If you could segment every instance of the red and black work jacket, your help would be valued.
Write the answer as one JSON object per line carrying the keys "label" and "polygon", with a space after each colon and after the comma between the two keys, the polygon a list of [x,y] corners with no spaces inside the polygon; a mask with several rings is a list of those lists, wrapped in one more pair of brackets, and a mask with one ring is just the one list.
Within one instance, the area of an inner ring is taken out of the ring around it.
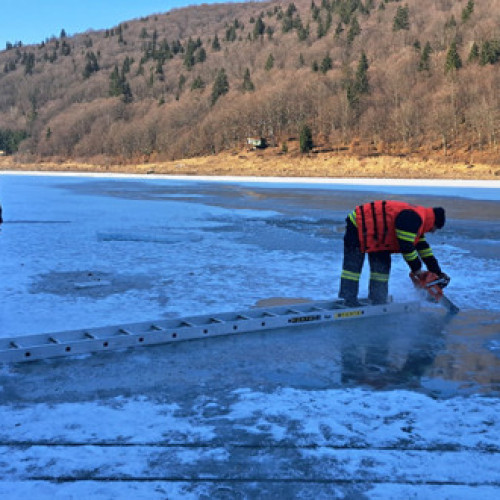
{"label": "red and black work jacket", "polygon": [[361,252],[367,253],[385,251],[402,254],[413,272],[418,271],[421,267],[420,257],[425,263],[427,268],[433,272],[440,273],[441,271],[429,245],[425,239],[424,234],[432,229],[435,223],[435,216],[432,208],[414,205],[399,201],[375,201],[357,207],[348,218],[357,228]]}

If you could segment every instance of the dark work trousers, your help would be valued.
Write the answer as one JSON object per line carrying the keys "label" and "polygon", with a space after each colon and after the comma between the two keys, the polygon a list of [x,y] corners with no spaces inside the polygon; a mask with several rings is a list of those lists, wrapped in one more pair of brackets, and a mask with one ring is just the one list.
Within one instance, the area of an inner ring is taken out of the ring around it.
{"label": "dark work trousers", "polygon": [[[357,229],[349,219],[346,219],[347,224],[344,239],[344,253],[339,296],[347,301],[352,301],[357,299],[359,288],[359,281],[365,257],[365,254],[361,252],[358,233]],[[391,265],[391,254],[387,251],[371,252],[368,255],[370,270],[369,293],[368,298],[374,303],[378,304],[387,302],[388,292],[388,284]]]}

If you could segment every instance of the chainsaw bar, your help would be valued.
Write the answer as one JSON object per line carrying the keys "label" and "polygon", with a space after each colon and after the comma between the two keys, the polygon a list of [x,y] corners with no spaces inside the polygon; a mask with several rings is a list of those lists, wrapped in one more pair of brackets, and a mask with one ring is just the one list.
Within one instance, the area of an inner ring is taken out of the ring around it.
{"label": "chainsaw bar", "polygon": [[457,314],[460,310],[450,299],[443,294],[438,302],[439,303],[444,307],[447,309],[450,314]]}
{"label": "chainsaw bar", "polygon": [[410,272],[410,277],[416,288],[426,290],[428,300],[435,302],[441,305],[451,314],[456,314],[459,312],[459,308],[443,293],[443,288],[448,284],[449,280],[447,281],[442,278],[438,278],[439,277],[435,274],[428,271],[422,273],[420,277]]}

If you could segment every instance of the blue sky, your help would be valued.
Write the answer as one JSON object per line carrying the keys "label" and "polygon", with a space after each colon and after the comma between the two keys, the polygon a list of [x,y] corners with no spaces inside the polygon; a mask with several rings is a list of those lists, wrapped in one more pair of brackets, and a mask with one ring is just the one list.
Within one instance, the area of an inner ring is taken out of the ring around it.
{"label": "blue sky", "polygon": [[166,12],[177,7],[206,3],[223,3],[223,0],[82,0],[74,2],[70,0],[1,0],[0,15],[0,50],[4,50],[7,42],[13,42],[21,41],[24,45],[37,44],[54,35],[59,36],[63,28],[69,36],[90,29],[102,29],[114,27],[121,22],[157,13]]}

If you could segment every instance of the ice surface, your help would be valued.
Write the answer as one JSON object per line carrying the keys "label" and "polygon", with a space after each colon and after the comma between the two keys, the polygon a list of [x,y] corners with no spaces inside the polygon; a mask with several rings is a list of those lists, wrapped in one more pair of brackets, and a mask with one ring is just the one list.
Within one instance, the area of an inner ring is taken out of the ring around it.
{"label": "ice surface", "polygon": [[[457,317],[447,318],[437,306],[425,305],[423,315],[392,318],[383,325],[373,319],[348,322],[336,328],[310,328],[215,339],[0,368],[1,432],[0,497],[193,498],[377,498],[432,497],[455,498],[498,498],[500,470],[500,296],[499,292],[500,188],[475,186],[415,186],[285,183],[56,176],[2,175],[0,193],[5,222],[0,233],[0,336],[5,337],[243,309],[270,297],[329,299],[336,296],[342,257],[342,227],[346,213],[358,203],[381,197],[400,198],[430,206],[445,205],[449,222],[443,231],[427,237],[444,270],[453,278],[447,293],[463,310]],[[396,300],[414,299],[405,262],[394,257],[390,291]],[[366,269],[360,286],[366,291]]]}

